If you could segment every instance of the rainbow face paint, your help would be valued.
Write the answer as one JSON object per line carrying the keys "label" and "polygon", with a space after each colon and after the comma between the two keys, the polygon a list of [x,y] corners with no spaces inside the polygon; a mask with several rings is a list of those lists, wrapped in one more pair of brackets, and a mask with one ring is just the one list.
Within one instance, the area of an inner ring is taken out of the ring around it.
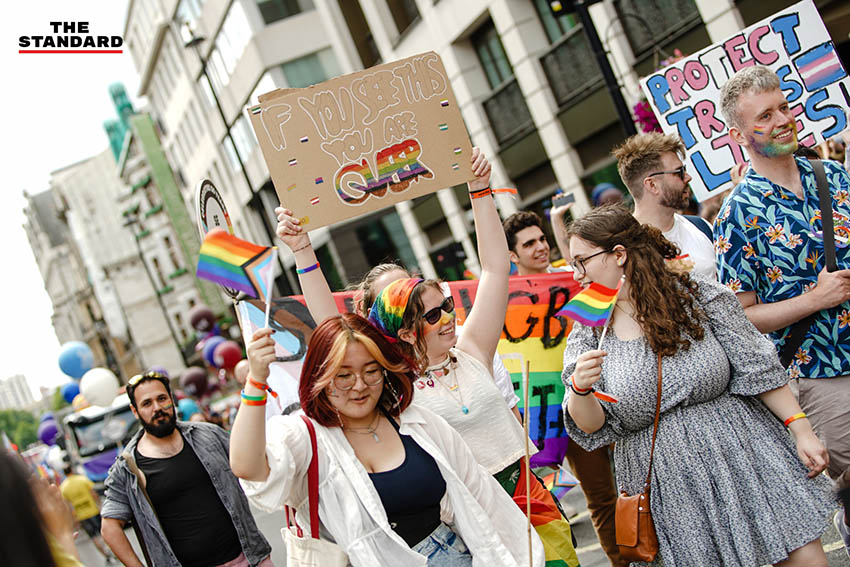
{"label": "rainbow face paint", "polygon": [[[771,158],[791,154],[798,148],[798,144],[796,123],[792,122],[789,126],[780,127],[772,130],[768,136],[765,129],[753,128],[753,136],[748,137],[751,149],[760,155]],[[784,142],[779,141],[775,138],[790,130],[792,134],[788,141]]]}

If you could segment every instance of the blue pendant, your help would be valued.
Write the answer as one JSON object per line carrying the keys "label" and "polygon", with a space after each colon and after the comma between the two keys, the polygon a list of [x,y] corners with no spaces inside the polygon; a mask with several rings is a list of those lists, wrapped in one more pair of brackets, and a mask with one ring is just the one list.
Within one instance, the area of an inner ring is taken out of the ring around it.
{"label": "blue pendant", "polygon": [[467,406],[463,405],[461,409],[463,414],[467,414],[469,413],[469,409]]}

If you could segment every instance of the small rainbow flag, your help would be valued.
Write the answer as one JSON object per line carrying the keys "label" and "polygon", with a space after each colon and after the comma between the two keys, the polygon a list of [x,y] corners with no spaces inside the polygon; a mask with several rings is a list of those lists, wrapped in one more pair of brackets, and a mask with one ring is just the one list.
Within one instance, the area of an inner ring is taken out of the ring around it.
{"label": "small rainbow flag", "polygon": [[612,289],[595,282],[572,298],[562,309],[557,312],[555,316],[565,316],[573,319],[587,326],[601,326],[607,323],[613,311],[622,283],[622,279],[616,288]]}
{"label": "small rainbow flag", "polygon": [[558,470],[542,478],[544,485],[558,501],[570,490],[580,483],[568,470],[559,466]]}
{"label": "small rainbow flag", "polygon": [[223,286],[241,291],[250,297],[264,300],[268,297],[269,273],[273,269],[276,256],[276,248],[260,246],[233,236],[219,227],[207,233],[201,246],[196,275]]}

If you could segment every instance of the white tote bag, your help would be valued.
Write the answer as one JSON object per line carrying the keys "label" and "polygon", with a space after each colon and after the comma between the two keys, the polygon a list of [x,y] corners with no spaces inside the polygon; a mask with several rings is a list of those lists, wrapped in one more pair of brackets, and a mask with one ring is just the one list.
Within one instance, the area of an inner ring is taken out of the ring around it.
{"label": "white tote bag", "polygon": [[312,450],[312,457],[308,470],[308,502],[310,517],[311,537],[305,537],[302,530],[296,523],[294,509],[290,516],[290,508],[286,506],[286,526],[280,531],[285,544],[287,567],[347,567],[349,564],[347,554],[336,544],[319,538],[318,491],[318,464],[316,434],[311,420],[302,414],[310,435]]}

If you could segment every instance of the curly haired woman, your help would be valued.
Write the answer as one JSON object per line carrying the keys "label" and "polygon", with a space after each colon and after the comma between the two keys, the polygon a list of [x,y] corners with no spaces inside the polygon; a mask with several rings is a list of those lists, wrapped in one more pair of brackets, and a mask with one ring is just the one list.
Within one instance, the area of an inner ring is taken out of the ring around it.
{"label": "curly haired woman", "polygon": [[[627,211],[617,206],[594,209],[567,229],[576,277],[583,285],[595,282],[612,288],[625,275],[603,350],[597,350],[600,329],[576,324],[565,347],[563,379],[569,390],[564,403],[566,427],[572,439],[588,450],[615,442],[615,459],[618,487],[629,494],[640,493],[648,471],[656,400],[658,356],[662,363],[661,409],[650,485],[650,507],[660,546],[656,563],[669,567],[701,565],[746,567],[766,564],[826,567],[827,563],[819,538],[827,526],[827,516],[836,506],[822,473],[829,458],[793,396],[772,344],[749,322],[734,294],[718,283],[675,273],[665,266],[665,259],[675,258],[680,251],[655,228],[640,224]],[[589,393],[594,387],[619,397],[618,403],[602,403]],[[796,449],[782,422],[786,422],[796,442]]]}

